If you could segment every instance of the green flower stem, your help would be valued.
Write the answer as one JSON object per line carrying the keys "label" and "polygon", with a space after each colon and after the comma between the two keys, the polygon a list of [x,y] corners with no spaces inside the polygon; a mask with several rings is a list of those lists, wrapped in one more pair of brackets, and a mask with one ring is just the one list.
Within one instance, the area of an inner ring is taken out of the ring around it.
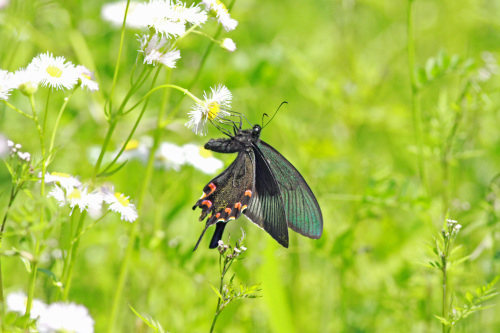
{"label": "green flower stem", "polygon": [[215,39],[211,36],[203,32],[198,30],[193,30],[195,31],[191,31],[194,33],[205,37],[215,43],[220,44],[220,42]]}
{"label": "green flower stem", "polygon": [[49,108],[49,104],[51,92],[53,90],[49,89],[48,91],[45,108],[43,123],[42,128],[43,132],[45,132],[46,126],[46,122]]}
{"label": "green flower stem", "polygon": [[[125,30],[126,21],[128,13],[129,8],[130,0],[127,0],[124,17],[121,30],[120,43],[114,74],[112,84],[111,91],[108,100],[109,101],[108,105],[108,109],[110,110],[108,114],[111,114],[112,106],[112,102],[113,98],[119,71],[121,60],[121,56],[123,49]],[[98,174],[97,173],[94,169],[94,174]]]}
{"label": "green flower stem", "polygon": [[[42,159],[41,161],[42,165],[42,170],[40,190],[40,197],[42,202],[40,209],[40,225],[43,226],[44,222],[44,211],[45,183],[46,166],[45,141],[44,132],[38,120],[35,103],[34,96],[30,94],[29,98],[33,114],[34,119],[33,119],[37,127],[40,140]],[[35,253],[34,258],[31,264],[31,271],[28,290],[28,294],[26,308],[26,316],[29,317],[31,310],[35,287],[38,265],[38,257],[41,245],[40,237],[36,237]]]}
{"label": "green flower stem", "polygon": [[166,85],[161,85],[156,87],[152,89],[138,102],[134,105],[128,110],[124,112],[124,114],[128,114],[129,113],[144,101],[148,99],[150,96],[152,94],[158,90],[167,88],[171,88],[176,89],[182,92],[192,98],[195,102],[199,104],[203,103],[204,102],[192,94],[189,90],[178,86],[177,85],[165,84]]}
{"label": "green flower stem", "polygon": [[29,119],[34,120],[34,117],[28,114],[27,114],[6,101],[7,100],[1,100],[5,105],[14,110],[23,116]]}
{"label": "green flower stem", "polygon": [[50,144],[49,149],[48,151],[50,156],[47,162],[47,165],[50,164],[52,157],[52,153],[54,146],[55,138],[58,128],[60,120],[65,109],[69,101],[76,89],[80,87],[79,83],[70,93],[64,100],[64,101],[60,109],[52,132]]}
{"label": "green flower stem", "polygon": [[199,25],[194,25],[190,27],[183,35],[176,39],[174,43],[172,44],[171,49],[174,49],[177,45],[179,41],[180,41],[191,33],[196,31],[195,29],[199,27]]}
{"label": "green flower stem", "polygon": [[[107,332],[111,333],[115,333],[115,324],[119,306],[125,283],[128,273],[128,268],[132,255],[135,241],[139,228],[139,223],[142,219],[138,218],[131,226],[129,236],[126,252],[121,264],[119,276],[117,282],[110,315],[108,328]],[[142,188],[139,195],[137,208],[139,212],[141,212],[145,197],[146,190],[149,186],[152,177],[155,153],[158,144],[156,139],[158,135],[156,134],[161,132],[162,128],[157,128],[155,135],[155,140],[149,157],[145,175],[142,184]],[[161,67],[159,67],[152,81],[151,86],[154,86],[160,71]],[[163,118],[163,113],[165,112],[165,108],[161,108],[159,112],[158,119]],[[150,99],[146,99],[143,108],[146,109]]]}
{"label": "green flower stem", "polygon": [[421,125],[420,102],[420,95],[417,81],[415,75],[415,52],[413,26],[413,7],[415,0],[409,0],[407,16],[407,45],[408,63],[411,88],[412,113],[415,141],[418,148],[417,161],[420,180],[424,188],[428,191],[423,159],[423,149]]}
{"label": "green flower stem", "polygon": [[80,240],[80,235],[82,231],[84,223],[86,216],[86,211],[82,211],[75,234],[73,239],[71,243],[70,250],[68,254],[69,260],[66,276],[63,276],[63,281],[62,281],[64,288],[62,299],[65,302],[68,298],[71,285],[71,279],[73,271],[75,261],[77,254],[79,244]]}
{"label": "green flower stem", "polygon": [[[2,224],[0,228],[0,251],[2,247],[3,234],[5,227],[6,221],[11,207],[17,195],[18,191],[17,185],[13,185],[11,190],[10,197],[6,210],[5,214],[3,218]],[[1,262],[2,256],[0,256],[0,319],[3,318],[5,311],[5,302],[3,290],[3,282],[1,266]],[[1,319],[0,321],[0,331],[1,329]]]}

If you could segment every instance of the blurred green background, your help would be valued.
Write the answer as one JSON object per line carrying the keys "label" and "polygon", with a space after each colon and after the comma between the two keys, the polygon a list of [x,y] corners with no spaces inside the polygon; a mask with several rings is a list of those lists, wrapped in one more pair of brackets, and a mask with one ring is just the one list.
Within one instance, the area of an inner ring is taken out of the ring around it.
{"label": "blurred green background", "polygon": [[[424,265],[433,257],[430,247],[441,230],[446,212],[463,226],[457,240],[461,255],[473,255],[450,273],[450,285],[459,305],[465,292],[486,284],[499,274],[499,183],[495,178],[500,170],[499,92],[494,60],[500,50],[500,1],[414,1],[415,63],[424,68],[431,57],[459,55],[461,67],[429,79],[419,96],[423,146],[420,154],[415,139],[407,48],[407,1],[274,1],[236,0],[231,16],[240,22],[236,30],[222,35],[234,39],[238,50],[228,54],[215,46],[193,91],[197,95],[217,84],[225,84],[233,94],[232,110],[244,113],[253,123],[260,123],[263,112],[270,114],[285,100],[289,102],[260,136],[296,165],[317,196],[324,216],[324,237],[315,241],[291,233],[290,249],[285,249],[243,217],[227,226],[232,239],[240,237],[240,226],[247,232],[245,260],[233,265],[239,284],[261,284],[263,298],[234,302],[220,315],[216,332],[439,332],[442,327],[434,315],[441,315],[441,272]],[[208,332],[218,299],[209,284],[218,285],[218,252],[208,250],[208,236],[194,254],[191,250],[205,223],[197,223],[199,212],[190,210],[211,177],[189,166],[179,170],[156,170],[140,220],[140,229],[119,315],[119,332],[146,332],[127,305],[156,319],[170,332]],[[49,171],[67,172],[88,180],[93,166],[87,155],[88,148],[102,144],[107,128],[102,109],[111,84],[121,33],[99,16],[104,1],[60,1],[13,1],[0,11],[0,68],[12,71],[27,65],[36,54],[48,51],[96,71],[101,90],[96,94],[76,93],[63,117],[57,144],[62,145]],[[96,322],[96,333],[106,329],[115,286],[131,225],[111,214],[82,237],[69,299],[86,306]],[[0,110],[0,132],[36,156],[40,154],[35,125],[3,106]],[[172,75],[172,82],[187,88],[210,41],[194,34],[179,45],[182,57]],[[22,195],[16,202],[13,220],[8,221],[3,249],[14,247],[30,250],[29,222],[25,215],[31,200]],[[207,137],[197,136],[184,127],[192,102],[184,98],[179,112],[162,134],[163,141],[204,144],[209,138],[222,137],[212,126]],[[140,161],[132,161],[107,180],[135,200],[146,169]],[[453,329],[457,332],[500,332],[499,309],[494,307],[470,316]],[[134,30],[126,30],[124,51],[116,97],[122,99],[129,86],[129,73],[139,49]],[[5,291],[26,290],[29,276],[19,258],[2,259]],[[155,94],[134,138],[152,134],[162,96]],[[478,80],[462,109],[457,102],[465,79],[479,77],[488,62],[491,78]],[[124,141],[136,117],[137,111],[121,121],[113,137],[112,151]],[[55,292],[49,277],[40,273],[35,296],[49,303]],[[0,209],[5,210],[10,188],[10,174],[2,167],[0,171]],[[445,168],[442,157],[459,108],[461,112]],[[15,92],[8,102],[27,107],[27,99]],[[418,154],[423,161],[425,180],[422,185],[418,169]],[[204,31],[212,35],[218,27],[214,22],[207,22]],[[180,100],[181,94],[172,90],[170,109]],[[215,155],[228,165],[236,156]],[[51,99],[56,106],[64,96],[59,91]],[[50,258],[43,268],[59,267]],[[38,96],[43,104],[46,88]],[[49,123],[57,117],[55,112],[49,115]]]}

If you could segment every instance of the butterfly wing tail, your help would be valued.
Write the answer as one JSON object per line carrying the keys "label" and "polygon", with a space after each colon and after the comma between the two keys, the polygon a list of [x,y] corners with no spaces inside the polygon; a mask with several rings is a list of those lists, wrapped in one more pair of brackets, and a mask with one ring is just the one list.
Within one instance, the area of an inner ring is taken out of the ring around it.
{"label": "butterfly wing tail", "polygon": [[218,243],[222,238],[223,233],[226,225],[228,223],[222,222],[218,222],[220,223],[216,223],[216,229],[212,238],[209,248],[211,249],[216,248],[218,247]]}

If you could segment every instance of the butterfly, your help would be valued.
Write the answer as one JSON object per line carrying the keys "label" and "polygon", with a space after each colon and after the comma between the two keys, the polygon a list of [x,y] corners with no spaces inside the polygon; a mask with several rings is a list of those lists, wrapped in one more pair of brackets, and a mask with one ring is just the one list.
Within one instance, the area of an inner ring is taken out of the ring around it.
{"label": "butterfly", "polygon": [[215,224],[216,228],[208,248],[216,248],[228,222],[239,218],[242,213],[251,221],[271,235],[278,243],[287,248],[289,244],[288,228],[312,239],[317,239],[321,237],[323,229],[323,222],[322,213],[317,200],[307,183],[294,166],[272,147],[259,138],[263,127],[258,124],[249,129],[242,130],[241,116],[239,127],[232,121],[233,133],[217,126],[228,138],[211,139],[204,145],[205,149],[221,153],[238,153],[236,159],[220,174],[214,178],[204,187],[202,197],[193,205],[193,210],[198,207],[202,210],[199,220],[203,221],[209,214],[205,227],[196,244],[193,251],[196,250],[207,229]]}

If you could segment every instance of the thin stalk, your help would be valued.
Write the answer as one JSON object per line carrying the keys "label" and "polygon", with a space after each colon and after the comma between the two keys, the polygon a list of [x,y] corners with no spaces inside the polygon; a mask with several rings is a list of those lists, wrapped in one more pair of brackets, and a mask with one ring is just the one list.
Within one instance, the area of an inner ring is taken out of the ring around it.
{"label": "thin stalk", "polygon": [[414,139],[418,148],[417,161],[419,177],[422,185],[427,191],[427,181],[424,167],[423,154],[422,132],[421,127],[420,95],[415,75],[415,47],[414,42],[413,19],[413,7],[415,0],[409,0],[409,3],[407,15],[407,45],[408,63],[410,80],[411,90],[411,105],[414,134]]}
{"label": "thin stalk", "polygon": [[75,261],[77,255],[80,238],[79,236],[82,230],[84,223],[86,215],[86,211],[82,211],[79,222],[76,230],[75,235],[71,243],[69,258],[69,261],[67,273],[63,281],[64,290],[63,293],[62,300],[65,301],[69,298],[68,297],[71,285],[71,280]]}
{"label": "thin stalk", "polygon": [[[107,332],[111,333],[116,332],[114,328],[120,302],[128,272],[128,268],[132,255],[135,241],[138,231],[140,218],[132,224],[129,235],[128,243],[125,255],[122,261],[119,275],[117,283],[109,320],[109,324]],[[155,139],[149,157],[145,175],[142,184],[142,188],[139,195],[137,208],[139,212],[142,210],[146,192],[151,180],[153,171],[155,153],[158,146],[158,134],[161,134],[162,128],[157,128],[155,135]],[[161,68],[159,67],[152,81],[151,86],[154,87]],[[158,119],[163,118],[164,109],[160,109]],[[146,110],[149,100],[146,100],[143,108]]]}
{"label": "thin stalk", "polygon": [[[220,313],[220,308],[219,310],[221,299],[222,298],[218,297],[218,301],[215,314],[214,317],[210,330],[210,333],[212,333],[214,330],[216,322]],[[223,284],[224,276],[226,274],[222,274],[221,277],[219,290],[219,294],[222,295]]]}
{"label": "thin stalk", "polygon": [[[17,192],[14,185],[11,190],[10,197],[4,217],[0,229],[0,250],[2,247],[3,234],[5,227],[6,221],[11,207],[16,197],[18,190]],[[3,290],[3,282],[1,266],[1,261],[2,257],[0,255],[0,318],[3,318],[5,311],[5,302]]]}
{"label": "thin stalk", "polygon": [[[30,95],[29,97],[33,115],[34,119],[33,119],[37,127],[40,140],[42,160],[42,170],[40,190],[40,197],[42,201],[40,209],[40,225],[43,226],[44,222],[44,204],[43,202],[45,194],[45,185],[46,163],[45,142],[45,138],[43,129],[40,125],[36,111],[35,101],[33,95]],[[40,237],[36,237],[35,254],[33,262],[31,264],[31,271],[28,290],[28,294],[26,308],[26,316],[29,317],[31,310],[32,303],[34,295],[38,265],[38,257],[41,245]]]}
{"label": "thin stalk", "polygon": [[[126,20],[127,18],[130,1],[131,0],[127,0],[124,17],[121,30],[120,42],[115,69],[113,77],[112,85],[110,95],[108,99],[109,103],[108,102],[108,107],[110,111],[109,114],[111,114],[112,105],[112,101],[114,94],[115,89],[119,71],[124,41],[125,31]],[[97,172],[94,173],[97,174]]]}
{"label": "thin stalk", "polygon": [[[69,100],[73,94],[80,85],[77,85],[65,99],[60,109],[52,132],[49,149],[49,154],[52,154],[52,151],[54,146],[55,138],[58,128],[60,120],[65,109],[69,101]],[[51,162],[49,161],[46,163],[48,164]],[[50,94],[50,89],[49,92]]]}
{"label": "thin stalk", "polygon": [[34,117],[28,114],[17,108],[11,104],[9,103],[5,100],[1,100],[4,104],[17,112],[23,116],[29,119],[34,120]]}

